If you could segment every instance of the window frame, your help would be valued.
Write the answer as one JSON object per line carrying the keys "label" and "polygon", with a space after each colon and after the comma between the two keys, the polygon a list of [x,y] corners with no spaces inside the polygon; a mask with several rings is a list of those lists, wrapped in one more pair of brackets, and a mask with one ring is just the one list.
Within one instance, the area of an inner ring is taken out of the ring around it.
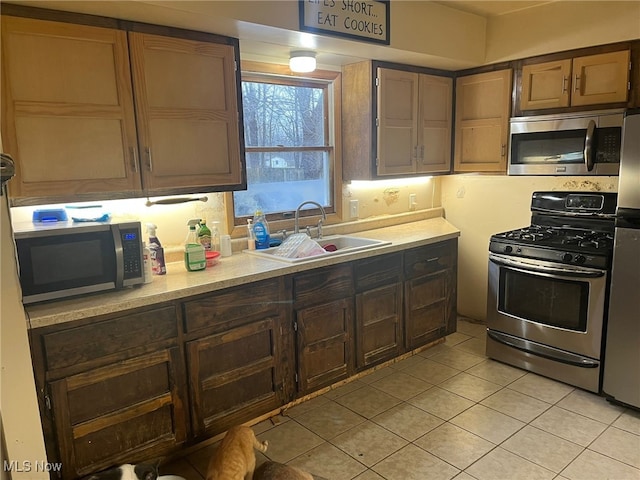
{"label": "window frame", "polygon": [[[333,207],[327,213],[325,224],[333,224],[342,222],[342,161],[341,130],[341,75],[340,71],[319,70],[301,75],[292,73],[287,66],[248,61],[241,61],[241,81],[264,80],[266,75],[271,77],[269,83],[280,84],[290,84],[286,78],[294,78],[300,86],[312,86],[316,87],[320,84],[326,84],[325,105],[325,138],[329,143],[323,147],[296,147],[295,150],[327,151],[330,159],[330,185]],[[235,218],[233,192],[224,192],[224,201],[227,224],[227,229],[234,238],[246,236],[246,216]],[[294,217],[293,212],[282,212],[266,216],[272,232],[283,230],[292,231],[294,226]],[[292,147],[253,147],[260,151],[291,151]],[[320,215],[320,210],[316,209],[304,209],[300,214],[300,218]],[[253,151],[251,147],[244,146],[247,153]]]}

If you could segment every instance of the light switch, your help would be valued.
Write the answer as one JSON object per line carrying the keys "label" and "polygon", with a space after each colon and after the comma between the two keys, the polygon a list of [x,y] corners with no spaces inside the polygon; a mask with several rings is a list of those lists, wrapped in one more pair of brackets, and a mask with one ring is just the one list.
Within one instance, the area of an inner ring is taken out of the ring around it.
{"label": "light switch", "polygon": [[349,201],[350,215],[350,219],[358,218],[359,214],[359,203],[357,199],[353,199]]}

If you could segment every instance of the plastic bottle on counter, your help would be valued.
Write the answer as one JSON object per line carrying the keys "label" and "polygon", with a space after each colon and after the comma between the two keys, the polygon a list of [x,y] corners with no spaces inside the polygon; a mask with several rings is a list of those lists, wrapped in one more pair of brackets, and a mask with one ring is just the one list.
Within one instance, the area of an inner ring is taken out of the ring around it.
{"label": "plastic bottle on counter", "polygon": [[256,244],[254,232],[252,223],[252,219],[248,218],[250,219],[247,219],[247,234],[248,250],[255,250],[256,246]]}
{"label": "plastic bottle on counter", "polygon": [[149,243],[148,245],[151,252],[151,266],[153,274],[158,275],[162,275],[166,274],[166,266],[164,256],[164,250],[156,234],[157,225],[148,222],[147,227],[149,238]]}
{"label": "plastic bottle on counter", "polygon": [[253,229],[255,237],[256,249],[264,249],[269,248],[270,237],[268,224],[265,216],[262,211],[263,210],[258,209],[255,213],[253,220]]}
{"label": "plastic bottle on counter", "polygon": [[220,252],[221,248],[220,241],[220,221],[213,221],[211,228],[211,250],[213,251]]}
{"label": "plastic bottle on counter", "polygon": [[205,251],[212,251],[212,232],[206,224],[206,220],[200,221],[198,232],[197,231],[198,242],[204,247]]}
{"label": "plastic bottle on counter", "polygon": [[185,241],[184,259],[186,271],[198,271],[206,268],[206,261],[205,250],[203,246],[199,241],[196,228],[200,221],[200,218],[188,221],[189,231]]}
{"label": "plastic bottle on counter", "polygon": [[153,279],[152,267],[151,252],[145,241],[143,241],[143,262],[144,268],[143,272],[144,284],[151,283]]}

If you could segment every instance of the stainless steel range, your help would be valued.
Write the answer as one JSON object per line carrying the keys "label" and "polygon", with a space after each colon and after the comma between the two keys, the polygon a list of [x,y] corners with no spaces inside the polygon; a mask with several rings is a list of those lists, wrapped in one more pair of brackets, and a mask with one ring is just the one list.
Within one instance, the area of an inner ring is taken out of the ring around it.
{"label": "stainless steel range", "polygon": [[600,392],[602,368],[603,336],[607,307],[617,194],[613,193],[549,192],[534,192],[531,203],[531,225],[525,228],[492,235],[489,248],[489,284],[487,322],[488,328],[487,355],[497,360],[595,392]]}

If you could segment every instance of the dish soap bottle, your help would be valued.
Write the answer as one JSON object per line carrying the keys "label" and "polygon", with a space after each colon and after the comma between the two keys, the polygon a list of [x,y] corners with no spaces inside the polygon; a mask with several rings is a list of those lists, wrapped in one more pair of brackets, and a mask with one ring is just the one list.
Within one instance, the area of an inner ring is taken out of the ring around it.
{"label": "dish soap bottle", "polygon": [[188,222],[189,231],[185,241],[184,261],[187,271],[196,271],[206,269],[206,260],[204,247],[202,245],[198,240],[198,234],[197,236],[196,225],[200,224],[200,219],[193,219]]}
{"label": "dish soap bottle", "polygon": [[211,230],[207,227],[205,219],[200,222],[200,225],[197,236],[198,236],[198,242],[204,247],[205,251],[212,251],[212,234]]}
{"label": "dish soap bottle", "polygon": [[166,274],[166,266],[164,258],[164,250],[156,234],[157,225],[151,223],[147,223],[147,227],[149,238],[149,242],[148,246],[151,253],[151,265],[153,274],[158,275],[162,275]]}
{"label": "dish soap bottle", "polygon": [[262,210],[258,209],[255,213],[253,220],[253,230],[255,238],[256,249],[264,249],[269,248],[269,244],[270,240],[268,224]]}

